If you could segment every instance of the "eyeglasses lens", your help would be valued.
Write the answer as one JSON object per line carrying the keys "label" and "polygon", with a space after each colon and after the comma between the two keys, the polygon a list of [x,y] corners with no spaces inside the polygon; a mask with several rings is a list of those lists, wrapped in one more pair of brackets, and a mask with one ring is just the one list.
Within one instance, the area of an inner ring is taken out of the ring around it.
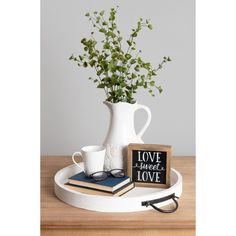
{"label": "eyeglasses lens", "polygon": [[124,177],[125,173],[124,175],[124,170],[119,169],[115,169],[110,171],[111,175],[117,178],[119,178]]}
{"label": "eyeglasses lens", "polygon": [[103,180],[107,178],[107,176],[106,172],[102,171],[100,172],[98,172],[91,175],[91,176],[95,181],[99,181]]}

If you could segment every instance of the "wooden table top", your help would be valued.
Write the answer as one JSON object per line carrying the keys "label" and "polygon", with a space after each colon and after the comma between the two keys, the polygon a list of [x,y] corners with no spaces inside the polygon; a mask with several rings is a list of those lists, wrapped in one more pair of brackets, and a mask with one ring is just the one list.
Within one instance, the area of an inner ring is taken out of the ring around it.
{"label": "wooden table top", "polygon": [[176,212],[169,214],[163,214],[153,210],[141,212],[127,213],[104,213],[85,210],[70,206],[61,201],[55,196],[53,188],[53,177],[57,171],[66,166],[72,164],[71,158],[63,156],[45,156],[41,158],[41,228],[44,229],[96,229],[159,229],[195,229],[195,157],[174,157],[172,160],[172,167],[179,171],[183,177],[183,192],[181,197],[179,200],[179,207]]}

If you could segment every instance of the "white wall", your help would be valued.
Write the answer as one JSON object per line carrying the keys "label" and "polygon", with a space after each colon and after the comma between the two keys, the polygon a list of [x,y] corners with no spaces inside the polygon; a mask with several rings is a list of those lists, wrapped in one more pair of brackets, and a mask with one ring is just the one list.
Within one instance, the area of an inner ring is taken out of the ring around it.
{"label": "white wall", "polygon": [[[85,145],[102,143],[108,128],[108,109],[101,103],[105,98],[103,91],[95,88],[87,78],[95,73],[89,69],[78,68],[67,58],[73,53],[78,54],[82,48],[80,41],[83,37],[88,36],[92,28],[84,14],[89,11],[102,10],[108,11],[111,7],[120,6],[117,23],[123,35],[127,37],[132,27],[135,27],[138,17],[150,18],[154,27],[152,31],[144,30],[138,41],[138,46],[143,52],[143,58],[157,64],[165,56],[169,56],[174,60],[165,66],[159,75],[159,80],[164,90],[162,94],[154,98],[144,92],[140,92],[137,97],[138,103],[147,105],[151,108],[153,118],[150,126],[143,138],[146,143],[154,143],[169,144],[173,146],[174,155],[195,155],[195,149],[195,21],[195,5],[194,0],[158,0],[140,1],[84,0],[41,0],[41,154],[46,155],[69,155]],[[137,127],[141,127],[145,119],[145,114],[139,111],[136,118]]]}

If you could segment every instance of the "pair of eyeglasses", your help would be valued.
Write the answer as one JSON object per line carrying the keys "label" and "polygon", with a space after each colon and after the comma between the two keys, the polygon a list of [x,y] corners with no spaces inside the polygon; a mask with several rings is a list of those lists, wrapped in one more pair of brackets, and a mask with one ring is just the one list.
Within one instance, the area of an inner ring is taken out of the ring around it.
{"label": "pair of eyeglasses", "polygon": [[124,170],[122,169],[113,169],[109,171],[99,171],[91,174],[89,177],[96,181],[100,181],[104,180],[109,176],[111,176],[117,178],[121,178],[125,176]]}

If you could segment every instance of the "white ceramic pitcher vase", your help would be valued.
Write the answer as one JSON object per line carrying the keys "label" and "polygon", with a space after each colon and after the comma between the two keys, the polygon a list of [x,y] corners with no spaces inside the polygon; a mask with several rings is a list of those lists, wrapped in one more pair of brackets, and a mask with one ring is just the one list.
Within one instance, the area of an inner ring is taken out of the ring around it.
{"label": "white ceramic pitcher vase", "polygon": [[[135,103],[136,104],[125,103],[127,102],[112,103],[104,101],[104,104],[109,108],[110,114],[110,120],[109,129],[105,140],[103,144],[106,148],[106,154],[104,167],[106,171],[107,170],[118,168],[124,168],[126,171],[127,155],[127,145],[130,143],[143,143],[142,139],[141,139],[144,133],[148,127],[151,121],[151,113],[150,109],[146,106]],[[134,127],[134,117],[135,111],[140,109],[144,109],[147,113],[147,118],[146,122],[143,127],[137,135]]]}

